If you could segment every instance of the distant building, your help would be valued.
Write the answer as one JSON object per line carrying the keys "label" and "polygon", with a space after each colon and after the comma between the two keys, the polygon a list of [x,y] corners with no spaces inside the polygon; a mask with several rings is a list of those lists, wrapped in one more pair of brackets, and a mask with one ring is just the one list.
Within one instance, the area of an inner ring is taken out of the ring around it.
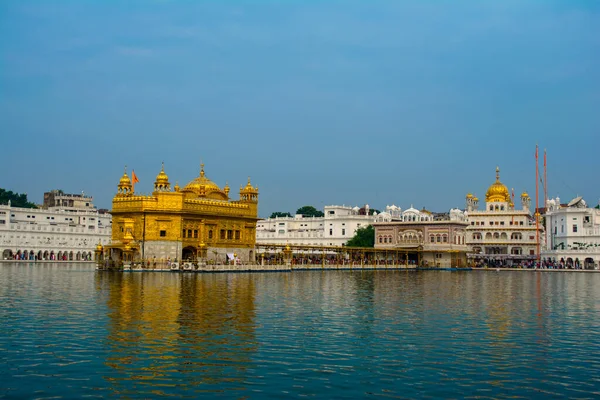
{"label": "distant building", "polygon": [[92,197],[75,194],[65,194],[61,191],[55,190],[44,194],[44,205],[42,209],[23,208],[13,207],[9,204],[0,206],[0,248],[3,260],[16,259],[20,260],[63,261],[92,261],[95,247],[99,243],[104,245],[110,243],[111,225],[111,217],[108,213],[96,210],[92,202]]}
{"label": "distant building", "polygon": [[61,190],[52,190],[52,191],[44,193],[43,209],[54,209],[59,208],[63,210],[80,210],[87,209],[94,210],[93,199],[91,196],[86,196],[82,191],[82,194],[66,194]]}
{"label": "distant building", "polygon": [[573,268],[598,269],[600,262],[600,208],[589,208],[583,198],[577,197],[566,205],[561,205],[559,198],[548,200],[546,205],[545,222],[545,230],[547,247],[542,253],[542,258],[546,261]]}
{"label": "distant building", "polygon": [[[518,264],[535,260],[537,256],[537,239],[535,219],[529,214],[531,199],[525,191],[521,195],[521,208],[517,210],[507,187],[499,180],[499,168],[496,168],[496,180],[488,189],[486,193],[486,204],[483,210],[478,209],[479,199],[470,193],[466,195],[466,216],[469,223],[467,230],[467,244],[473,248],[470,257],[475,261],[507,265]],[[543,238],[542,227],[540,223],[540,248],[543,248]]]}
{"label": "distant building", "polygon": [[353,237],[358,229],[366,227],[374,223],[377,217],[367,204],[362,208],[357,207],[341,206],[332,205],[324,207],[324,217],[308,217],[298,214],[293,217],[281,217],[262,219],[257,222],[256,239],[256,244],[279,244],[325,246],[342,246]]}
{"label": "distant building", "polygon": [[379,218],[374,225],[375,231],[375,248],[388,250],[392,253],[404,254],[409,263],[432,267],[465,267],[467,263],[466,227],[468,226],[463,212],[457,209],[450,210],[448,213],[436,214],[425,210],[419,211],[411,207],[404,212],[398,211],[398,207],[386,208],[390,217]]}

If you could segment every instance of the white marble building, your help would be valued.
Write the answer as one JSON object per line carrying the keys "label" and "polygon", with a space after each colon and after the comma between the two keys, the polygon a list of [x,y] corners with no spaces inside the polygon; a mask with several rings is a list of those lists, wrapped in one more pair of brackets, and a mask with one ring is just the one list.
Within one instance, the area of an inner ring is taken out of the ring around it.
{"label": "white marble building", "polygon": [[337,206],[333,205],[324,207],[324,217],[305,217],[299,214],[292,217],[282,217],[262,219],[257,222],[256,235],[256,244],[279,244],[325,246],[341,246],[351,239],[358,229],[372,224],[378,218],[377,214],[368,215],[371,211],[367,204],[364,208],[344,206]]}
{"label": "white marble building", "polygon": [[[524,263],[537,259],[537,246],[538,240],[535,220],[530,213],[530,207],[531,199],[525,191],[521,195],[521,208],[516,208],[507,187],[499,181],[499,169],[496,168],[496,181],[487,189],[485,207],[482,211],[478,207],[479,198],[469,193],[466,197],[466,216],[469,223],[467,230],[467,245],[471,246],[472,252],[469,257],[474,261],[493,262],[508,265]],[[540,223],[540,250],[544,245],[543,228]]]}
{"label": "white marble building", "polygon": [[[1,260],[38,260],[55,261],[70,260],[92,260],[95,247],[99,242],[103,245],[110,243],[111,231],[111,215],[107,212],[98,211],[93,205],[91,197],[82,195],[72,195],[60,193],[61,202],[65,201],[65,206],[55,204],[51,207],[37,209],[13,207],[9,204],[0,206],[0,242]],[[73,201],[68,202],[70,195]]]}
{"label": "white marble building", "polygon": [[559,198],[547,200],[545,218],[547,248],[542,253],[542,258],[548,261],[572,268],[598,269],[600,264],[600,211],[598,207],[590,208],[581,197],[577,197],[565,205],[561,205]]}

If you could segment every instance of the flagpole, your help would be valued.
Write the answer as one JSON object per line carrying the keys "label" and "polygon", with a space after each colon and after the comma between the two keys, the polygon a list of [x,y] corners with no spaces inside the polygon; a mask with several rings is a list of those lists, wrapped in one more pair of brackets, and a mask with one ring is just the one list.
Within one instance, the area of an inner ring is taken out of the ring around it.
{"label": "flagpole", "polygon": [[547,173],[547,166],[546,149],[544,149],[544,207],[546,207],[547,206],[548,194]]}
{"label": "flagpole", "polygon": [[538,150],[538,146],[536,143],[536,151],[535,155],[536,165],[536,205],[535,209],[536,227],[536,237],[537,259],[537,266],[539,269],[540,255],[540,246],[539,223],[539,161]]}

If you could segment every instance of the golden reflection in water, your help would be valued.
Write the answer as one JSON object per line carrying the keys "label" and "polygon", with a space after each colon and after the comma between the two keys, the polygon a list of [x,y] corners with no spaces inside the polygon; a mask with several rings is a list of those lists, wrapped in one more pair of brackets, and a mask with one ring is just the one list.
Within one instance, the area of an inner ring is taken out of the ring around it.
{"label": "golden reflection in water", "polygon": [[123,396],[119,382],[124,381],[122,386],[151,385],[158,395],[161,385],[188,387],[197,385],[199,389],[204,385],[241,382],[244,378],[245,369],[257,348],[255,337],[255,286],[252,277],[246,274],[216,274],[212,275],[169,273],[121,273],[99,272],[97,278],[97,290],[108,294],[107,300],[109,323],[109,330],[107,340],[110,351],[105,362],[115,373],[105,378],[113,383],[113,389]]}

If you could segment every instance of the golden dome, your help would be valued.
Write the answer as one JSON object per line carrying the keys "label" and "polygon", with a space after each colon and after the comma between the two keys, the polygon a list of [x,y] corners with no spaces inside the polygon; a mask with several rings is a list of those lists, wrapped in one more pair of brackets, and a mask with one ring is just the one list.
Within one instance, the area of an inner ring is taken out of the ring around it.
{"label": "golden dome", "polygon": [[510,196],[508,188],[500,182],[499,177],[499,169],[497,166],[496,171],[496,180],[488,189],[486,193],[486,202],[510,202]]}
{"label": "golden dome", "polygon": [[131,181],[125,170],[123,177],[122,176],[119,182],[119,185],[131,185]]}
{"label": "golden dome", "polygon": [[163,161],[161,170],[158,175],[157,175],[155,184],[169,184],[168,176],[167,175],[164,171],[164,163]]}
{"label": "golden dome", "polygon": [[522,198],[529,198],[529,196],[527,192],[523,192],[521,195]]}
{"label": "golden dome", "polygon": [[477,202],[480,200],[476,197],[473,197],[473,200]]}
{"label": "golden dome", "polygon": [[103,247],[100,241],[99,242],[96,247],[96,250],[100,252],[104,251],[103,250]]}
{"label": "golden dome", "polygon": [[201,168],[200,175],[192,181],[187,184],[182,191],[184,192],[193,193],[200,197],[205,197],[215,199],[227,200],[228,196],[221,190],[221,188],[205,176],[204,168],[204,164],[201,164]]}
{"label": "golden dome", "polygon": [[473,198],[473,195],[470,193],[469,192],[466,196],[466,198],[471,199],[469,198]]}

